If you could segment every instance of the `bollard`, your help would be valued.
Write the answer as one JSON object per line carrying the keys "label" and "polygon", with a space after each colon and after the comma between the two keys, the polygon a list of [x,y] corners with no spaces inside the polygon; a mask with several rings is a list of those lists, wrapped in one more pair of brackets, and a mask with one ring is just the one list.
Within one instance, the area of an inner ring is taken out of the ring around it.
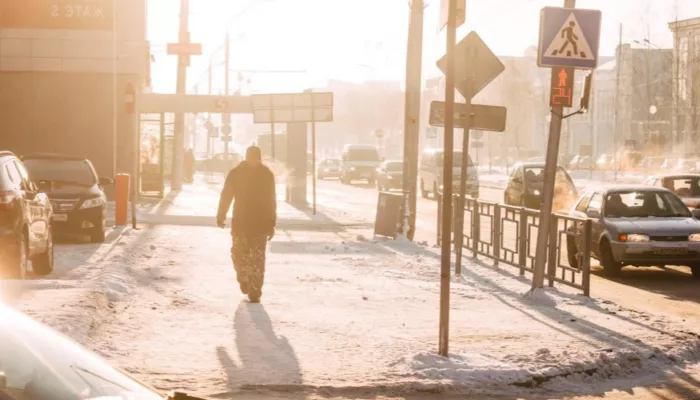
{"label": "bollard", "polygon": [[115,181],[115,196],[116,200],[115,215],[115,226],[124,226],[127,224],[128,212],[128,204],[130,184],[130,174],[117,174]]}

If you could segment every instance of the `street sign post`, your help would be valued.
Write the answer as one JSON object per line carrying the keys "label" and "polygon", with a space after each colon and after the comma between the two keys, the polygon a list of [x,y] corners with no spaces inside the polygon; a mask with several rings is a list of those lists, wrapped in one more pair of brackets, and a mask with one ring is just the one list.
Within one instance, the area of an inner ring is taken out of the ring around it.
{"label": "street sign post", "polygon": [[555,176],[558,160],[562,121],[569,116],[564,115],[564,107],[570,107],[572,102],[574,68],[593,69],[597,66],[601,15],[600,11],[575,9],[576,0],[565,0],[564,8],[544,7],[541,13],[538,65],[552,67],[552,96],[550,96],[551,116],[542,191],[543,204],[540,213],[532,286],[533,290],[544,287],[547,246],[550,236]]}
{"label": "street sign post", "polygon": [[598,10],[577,9],[567,7],[563,8],[557,7],[544,7],[541,12],[538,59],[538,66],[543,67],[573,67],[581,69],[596,69],[598,62],[598,54],[600,39],[602,12]]}
{"label": "street sign post", "polygon": [[[455,61],[457,70],[456,88],[465,99],[466,103],[460,106],[463,114],[477,116],[472,111],[471,99],[505,70],[505,66],[484,42],[478,34],[472,31],[459,42],[456,47]],[[471,124],[473,118],[464,118],[461,122],[464,129],[460,178],[460,194],[458,198],[461,215],[456,220],[456,228],[458,232],[463,226],[463,208],[466,191],[466,174],[469,155],[470,129],[474,128]],[[461,274],[462,248],[463,239],[462,235],[455,235],[455,250],[456,254],[455,271],[457,275]],[[447,66],[446,57],[442,57],[436,64],[444,73]],[[444,180],[443,186],[451,185],[451,181]]]}
{"label": "street sign post", "polygon": [[[466,18],[466,0],[456,0],[456,20],[455,27],[459,27],[465,23]],[[449,5],[450,0],[440,0],[440,11],[439,30],[444,29],[447,24],[448,20],[448,14],[450,3]]]}
{"label": "street sign post", "polygon": [[[452,191],[454,136],[455,121],[459,121],[464,130],[460,182],[460,195],[458,200],[460,212],[456,220],[455,232],[461,232],[464,219],[464,203],[469,147],[469,132],[476,118],[491,111],[472,106],[472,98],[501,73],[506,68],[482,40],[476,32],[471,32],[456,45],[456,28],[459,24],[458,15],[459,4],[464,4],[457,0],[446,0],[447,14],[446,53],[436,64],[445,75],[445,103],[435,105],[435,116],[431,105],[431,118],[439,117],[438,107],[442,109],[441,123],[444,127],[443,179],[441,246],[440,317],[439,353],[446,358],[449,353],[449,297],[451,252],[452,214]],[[458,276],[461,272],[462,245],[463,235],[455,235],[455,245],[456,253],[455,272]],[[493,118],[487,116],[485,121],[479,121],[482,131],[489,127],[499,130],[500,126],[493,122],[500,122],[498,117]],[[467,99],[465,104],[455,105],[455,88]],[[456,111],[464,115],[464,118],[455,118]],[[505,113],[502,119],[505,124]]]}
{"label": "street sign post", "polygon": [[196,55],[202,55],[202,45],[198,43],[191,43],[187,42],[179,43],[167,43],[167,55],[178,55],[181,63],[185,66],[190,66],[191,56]]}
{"label": "street sign post", "polygon": [[[507,110],[505,107],[474,104],[471,107],[471,119],[470,128],[481,131],[504,132],[506,125]],[[430,109],[429,122],[429,126],[440,127],[444,126],[445,116],[445,103],[440,101],[432,101]],[[458,102],[455,106],[455,128],[464,128],[466,120],[466,104]]]}

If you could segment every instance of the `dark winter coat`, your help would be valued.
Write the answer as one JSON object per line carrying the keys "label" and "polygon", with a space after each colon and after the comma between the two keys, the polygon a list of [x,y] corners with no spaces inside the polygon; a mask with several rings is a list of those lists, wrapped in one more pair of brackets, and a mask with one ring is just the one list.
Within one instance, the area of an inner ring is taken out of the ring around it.
{"label": "dark winter coat", "polygon": [[233,200],[233,214],[231,224],[232,233],[253,236],[268,235],[272,234],[276,225],[276,192],[274,175],[270,169],[262,164],[256,166],[244,161],[229,172],[222,191],[218,209],[217,220],[224,221]]}

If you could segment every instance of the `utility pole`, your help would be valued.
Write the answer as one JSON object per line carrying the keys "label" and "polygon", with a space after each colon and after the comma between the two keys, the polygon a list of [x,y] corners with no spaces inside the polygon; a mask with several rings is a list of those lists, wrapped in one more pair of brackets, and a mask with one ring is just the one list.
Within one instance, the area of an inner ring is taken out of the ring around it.
{"label": "utility pole", "polygon": [[421,95],[422,58],[423,36],[424,0],[410,0],[410,17],[408,35],[406,77],[405,113],[404,130],[404,161],[403,190],[409,192],[409,220],[408,239],[413,240],[415,234],[416,218],[418,154],[419,150]]}
{"label": "utility pole", "polygon": [[619,129],[618,125],[619,123],[619,105],[620,100],[619,96],[620,84],[621,56],[622,52],[621,52],[623,28],[622,22],[620,23],[619,30],[619,39],[616,54],[616,66],[615,97],[615,105],[613,117],[614,121],[613,125],[614,129],[614,151],[613,155],[614,173],[614,181],[617,182],[618,176],[618,159],[619,145],[618,141]]}
{"label": "utility pole", "polygon": [[444,131],[443,180],[442,212],[441,255],[440,290],[439,339],[438,354],[444,357],[449,356],[449,321],[451,265],[452,201],[452,186],[454,146],[454,113],[455,91],[455,57],[457,14],[457,0],[448,0],[448,6],[446,45],[445,102]]}
{"label": "utility pole", "polygon": [[[547,246],[550,236],[555,180],[562,124],[563,110],[563,106],[559,105],[552,105],[549,135],[546,156],[546,166],[552,166],[544,170],[544,183],[542,193],[543,202],[540,214],[540,218],[538,230],[535,263],[532,284],[532,289],[543,288],[544,284],[545,272],[547,257]],[[575,8],[576,0],[564,0],[564,8]],[[557,69],[552,68],[552,75],[556,74]],[[556,246],[556,243],[549,243],[550,246]],[[571,73],[575,72],[571,67]]]}
{"label": "utility pole", "polygon": [[[213,77],[213,64],[212,66],[213,59],[213,55],[210,59],[210,64],[208,72],[208,94],[211,95],[213,94],[213,89],[212,85]],[[212,139],[209,135],[209,131],[207,131],[207,152],[208,158],[212,153]],[[211,121],[211,115],[209,112],[207,121]]]}
{"label": "utility pole", "polygon": [[[225,72],[224,76],[225,84],[225,96],[229,96],[230,84],[230,36],[227,31],[225,42],[225,57],[224,66]],[[228,162],[229,145],[230,141],[229,140],[225,140],[224,145],[224,159],[227,164]],[[222,129],[224,125],[230,126],[231,120],[230,122],[231,116],[230,114],[222,115]]]}
{"label": "utility pole", "polygon": [[[181,190],[183,181],[184,139],[185,128],[184,119],[184,113],[176,113],[174,121],[174,142],[171,184],[172,190]],[[180,12],[179,43],[189,43],[189,0],[180,0]],[[190,57],[189,55],[180,54],[178,57],[176,94],[186,94],[186,89],[187,67]]]}

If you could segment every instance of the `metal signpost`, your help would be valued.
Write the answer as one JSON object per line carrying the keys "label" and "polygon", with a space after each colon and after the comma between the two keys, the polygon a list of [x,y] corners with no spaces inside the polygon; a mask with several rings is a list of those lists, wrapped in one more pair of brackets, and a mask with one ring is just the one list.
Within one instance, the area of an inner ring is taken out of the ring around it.
{"label": "metal signpost", "polygon": [[131,200],[132,228],[137,229],[136,205],[138,198],[140,180],[139,176],[140,166],[140,156],[141,152],[140,145],[140,116],[136,111],[138,108],[138,95],[134,84],[131,80],[126,83],[125,94],[125,105],[127,114],[131,116],[133,121],[134,139],[134,156],[131,184]]}
{"label": "metal signpost", "polygon": [[455,50],[457,19],[457,6],[458,0],[443,0],[442,9],[446,8],[447,20],[445,67],[445,109],[444,138],[443,179],[448,184],[444,185],[442,201],[443,218],[442,225],[441,261],[440,284],[439,348],[438,354],[447,358],[449,354],[449,316],[451,244],[449,238],[451,234],[452,206],[452,165],[454,142],[455,58]]}
{"label": "metal signpost", "polygon": [[552,207],[562,120],[572,115],[585,111],[589,97],[590,79],[586,79],[587,86],[584,90],[584,100],[581,105],[582,110],[568,115],[563,114],[564,107],[571,104],[570,98],[574,92],[569,84],[573,82],[574,68],[585,69],[593,69],[597,68],[601,21],[601,11],[595,10],[575,9],[576,0],[565,0],[564,8],[544,7],[541,12],[538,58],[539,67],[552,67],[552,83],[558,84],[552,86],[550,99],[551,111],[550,132],[548,142],[544,175],[543,200],[538,229],[535,265],[532,284],[532,289],[543,288],[544,282],[548,239],[550,235]]}
{"label": "metal signpost", "polygon": [[[459,106],[465,117],[459,121],[464,130],[462,152],[462,157],[460,165],[460,179],[458,205],[460,213],[455,222],[455,232],[462,232],[464,223],[464,204],[466,193],[466,184],[468,168],[470,132],[471,129],[478,129],[489,130],[475,125],[475,114],[470,100],[505,70],[505,66],[483,41],[476,32],[471,32],[456,45],[456,88],[467,101]],[[455,275],[461,275],[463,234],[456,234],[454,240],[456,257],[455,264]],[[495,113],[502,112],[504,118],[500,121],[495,120],[490,122],[496,122],[505,128],[505,109],[502,108]],[[445,58],[443,57],[437,64],[440,70],[445,71]],[[451,186],[452,182],[445,176],[443,187]],[[448,166],[446,155],[444,164]],[[492,111],[487,109],[486,113]],[[452,166],[450,161],[450,171]]]}
{"label": "metal signpost", "polygon": [[[312,122],[312,156],[315,170],[315,155],[316,151],[315,138],[316,122],[333,122],[333,92],[313,92],[309,90],[304,93],[282,94],[263,94],[251,96],[254,119],[254,123],[272,123],[271,143],[271,148],[274,153],[274,123]],[[313,177],[312,189],[313,205],[313,212],[316,213],[316,178],[315,171],[312,171]]]}

